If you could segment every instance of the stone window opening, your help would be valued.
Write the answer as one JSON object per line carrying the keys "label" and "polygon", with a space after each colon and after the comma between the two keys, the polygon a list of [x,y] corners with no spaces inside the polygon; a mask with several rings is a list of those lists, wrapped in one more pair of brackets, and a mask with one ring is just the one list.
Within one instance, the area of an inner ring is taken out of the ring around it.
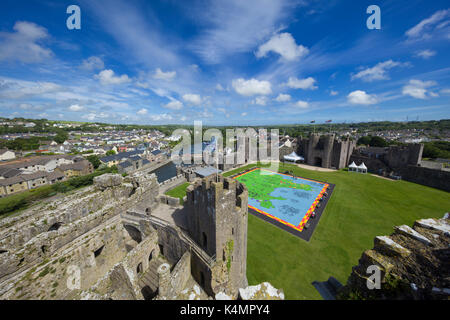
{"label": "stone window opening", "polygon": [[140,243],[142,240],[142,235],[140,231],[135,227],[130,225],[124,225],[125,230],[126,230],[131,238],[138,243]]}
{"label": "stone window opening", "polygon": [[103,249],[104,249],[104,245],[102,246],[98,249],[94,251],[94,257],[96,258],[101,254]]}
{"label": "stone window opening", "polygon": [[153,249],[150,253],[148,261],[151,261],[153,257],[153,254],[155,250]]}
{"label": "stone window opening", "polygon": [[9,251],[2,249],[0,249],[0,254],[6,253]]}
{"label": "stone window opening", "polygon": [[153,291],[149,286],[144,286],[141,290],[141,292],[144,298],[144,300],[151,300],[157,296],[158,294],[158,289],[155,290],[157,291]]}
{"label": "stone window opening", "polygon": [[44,254],[48,251],[48,247],[46,245],[42,245],[41,248],[42,253],[44,253]]}
{"label": "stone window opening", "polygon": [[206,251],[207,247],[207,237],[204,231],[202,234],[203,243],[203,247],[205,248]]}
{"label": "stone window opening", "polygon": [[55,231],[59,229],[62,225],[62,223],[61,222],[57,222],[55,223],[49,227],[48,231]]}
{"label": "stone window opening", "polygon": [[136,270],[137,274],[141,274],[143,270],[142,267],[142,263],[139,263],[137,266]]}
{"label": "stone window opening", "polygon": [[17,267],[21,266],[25,259],[26,258],[21,258],[17,266],[19,266]]}
{"label": "stone window opening", "polygon": [[163,255],[164,255],[164,246],[160,244],[157,246],[159,246],[160,254]]}
{"label": "stone window opening", "polygon": [[234,228],[232,228],[232,235],[234,235]]}

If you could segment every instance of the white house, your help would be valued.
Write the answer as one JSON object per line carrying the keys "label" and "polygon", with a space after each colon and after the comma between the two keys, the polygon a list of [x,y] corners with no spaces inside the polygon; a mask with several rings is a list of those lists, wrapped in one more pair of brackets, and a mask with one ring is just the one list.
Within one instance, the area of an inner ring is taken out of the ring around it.
{"label": "white house", "polygon": [[15,159],[16,157],[14,152],[6,149],[0,149],[0,161],[5,161]]}

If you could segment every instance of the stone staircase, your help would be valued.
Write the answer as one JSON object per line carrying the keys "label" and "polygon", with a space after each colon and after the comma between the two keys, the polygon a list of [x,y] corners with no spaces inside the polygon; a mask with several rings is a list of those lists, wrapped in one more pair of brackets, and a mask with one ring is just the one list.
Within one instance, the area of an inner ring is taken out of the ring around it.
{"label": "stone staircase", "polygon": [[158,258],[153,258],[149,263],[149,267],[147,271],[140,277],[138,285],[141,289],[145,299],[151,299],[157,295],[158,287],[158,275],[157,270],[160,265],[165,262]]}

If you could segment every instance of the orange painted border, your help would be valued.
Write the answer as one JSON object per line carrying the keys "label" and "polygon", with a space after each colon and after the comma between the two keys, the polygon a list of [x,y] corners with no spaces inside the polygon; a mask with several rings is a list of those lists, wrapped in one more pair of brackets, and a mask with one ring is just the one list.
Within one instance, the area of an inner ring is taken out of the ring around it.
{"label": "orange painted border", "polygon": [[[320,199],[326,191],[329,186],[329,184],[301,177],[301,179],[322,184],[325,184],[321,191],[312,204],[298,226],[296,226],[281,219],[259,209],[250,205],[247,206],[257,212],[269,217],[285,225],[301,232],[306,224],[310,218],[312,213],[315,209]],[[276,172],[269,170],[261,168],[255,168],[255,169],[242,173],[232,178],[235,179],[242,176],[257,170],[263,170],[277,174],[293,177],[295,178],[294,176],[287,174]]]}

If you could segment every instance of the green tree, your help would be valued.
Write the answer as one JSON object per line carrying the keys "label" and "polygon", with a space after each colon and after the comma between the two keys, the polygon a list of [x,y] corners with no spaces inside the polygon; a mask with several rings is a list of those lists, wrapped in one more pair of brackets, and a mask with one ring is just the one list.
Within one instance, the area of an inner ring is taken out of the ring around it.
{"label": "green tree", "polygon": [[64,131],[60,130],[62,131],[58,131],[57,135],[54,137],[54,141],[60,144],[64,142],[68,139],[68,133]]}
{"label": "green tree", "polygon": [[441,158],[450,159],[450,142],[442,141],[433,141],[435,142],[431,142],[425,143],[423,153],[423,157],[426,158]]}
{"label": "green tree", "polygon": [[107,156],[114,155],[117,153],[113,150],[110,150],[106,152],[106,154]]}
{"label": "green tree", "polygon": [[376,137],[372,137],[370,142],[369,145],[373,147],[387,147],[388,145],[387,141],[381,137],[375,136]]}
{"label": "green tree", "polygon": [[364,136],[360,138],[359,138],[357,142],[358,145],[369,145],[372,137],[370,136]]}
{"label": "green tree", "polygon": [[88,161],[91,162],[94,168],[95,169],[96,169],[101,165],[101,161],[99,159],[97,155],[89,155],[87,158]]}

